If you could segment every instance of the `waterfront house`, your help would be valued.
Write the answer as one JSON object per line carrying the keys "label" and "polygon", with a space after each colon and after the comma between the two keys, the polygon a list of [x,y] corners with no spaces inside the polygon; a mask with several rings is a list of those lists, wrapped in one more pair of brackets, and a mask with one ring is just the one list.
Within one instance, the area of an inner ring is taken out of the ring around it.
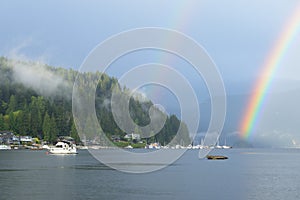
{"label": "waterfront house", "polygon": [[25,144],[32,144],[33,143],[33,139],[32,136],[20,136],[20,143],[24,145]]}
{"label": "waterfront house", "polygon": [[140,134],[130,133],[132,134],[127,134],[123,137],[125,138],[123,139],[132,140],[140,141],[141,137],[140,138]]}
{"label": "waterfront house", "polygon": [[12,132],[8,131],[0,131],[0,142],[1,144],[5,144],[9,145],[10,144],[14,144],[19,143],[19,141],[18,137],[15,136]]}

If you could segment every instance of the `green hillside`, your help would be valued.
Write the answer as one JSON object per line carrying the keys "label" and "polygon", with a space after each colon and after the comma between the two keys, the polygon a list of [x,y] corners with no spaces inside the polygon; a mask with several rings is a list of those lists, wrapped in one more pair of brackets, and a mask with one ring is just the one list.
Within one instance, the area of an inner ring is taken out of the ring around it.
{"label": "green hillside", "polygon": [[[97,81],[101,77],[97,84],[96,97],[95,103],[97,116],[101,126],[108,138],[118,137],[122,139],[127,133],[120,130],[114,121],[109,102],[112,94],[112,88],[118,87],[121,93],[125,95],[129,93],[127,88],[119,85],[118,80],[98,72],[94,73],[80,73],[72,69],[58,68],[45,65],[40,63],[10,60],[0,56],[0,131],[11,131],[17,135],[28,135],[42,139],[51,143],[55,143],[59,136],[71,136],[78,142],[80,141],[75,126],[72,113],[72,92],[73,84],[76,78],[83,83],[90,80]],[[150,123],[150,119],[148,113],[150,107],[154,104],[150,101],[139,102],[136,98],[131,98],[129,107],[132,119],[139,125],[144,126]],[[168,144],[174,137],[181,123],[175,115],[168,116],[164,127],[160,132],[153,137],[149,138],[147,142],[156,141],[162,144]],[[190,141],[187,126],[182,122],[183,130],[181,136],[176,139],[175,143],[187,145]],[[135,133],[141,130],[134,130]]]}

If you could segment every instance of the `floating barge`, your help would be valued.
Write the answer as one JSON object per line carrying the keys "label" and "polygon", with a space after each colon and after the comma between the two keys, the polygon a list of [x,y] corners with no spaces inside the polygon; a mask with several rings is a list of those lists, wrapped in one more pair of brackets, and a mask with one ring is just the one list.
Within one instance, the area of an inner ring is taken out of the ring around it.
{"label": "floating barge", "polygon": [[209,160],[225,160],[229,158],[225,156],[215,155],[208,155],[205,157]]}

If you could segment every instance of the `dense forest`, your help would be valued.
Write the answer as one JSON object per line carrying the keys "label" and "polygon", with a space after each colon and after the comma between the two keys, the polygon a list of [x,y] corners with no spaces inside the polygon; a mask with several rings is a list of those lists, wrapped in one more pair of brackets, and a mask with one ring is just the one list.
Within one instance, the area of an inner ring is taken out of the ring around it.
{"label": "dense forest", "polygon": [[[97,116],[104,133],[110,138],[116,137],[123,138],[127,133],[121,130],[114,121],[110,105],[106,102],[111,99],[112,89],[117,86],[122,94],[128,94],[129,89],[120,86],[117,79],[112,78],[105,74],[88,72],[82,73],[72,69],[58,68],[35,62],[23,61],[18,61],[0,57],[0,131],[11,131],[17,135],[29,135],[54,144],[59,136],[70,136],[74,138],[76,142],[80,142],[74,122],[72,111],[72,92],[73,84],[76,78],[83,83],[89,80],[97,81],[97,86],[95,103]],[[159,133],[147,140],[160,142],[162,144],[168,144],[174,137],[181,123],[183,128],[181,136],[175,139],[175,143],[186,145],[190,142],[188,130],[185,124],[181,122],[175,115],[166,116],[166,123]],[[149,113],[149,108],[153,105],[151,101],[140,101],[136,98],[131,97],[129,106],[131,118],[139,125],[144,126],[150,123]],[[140,130],[133,130],[138,133]]]}

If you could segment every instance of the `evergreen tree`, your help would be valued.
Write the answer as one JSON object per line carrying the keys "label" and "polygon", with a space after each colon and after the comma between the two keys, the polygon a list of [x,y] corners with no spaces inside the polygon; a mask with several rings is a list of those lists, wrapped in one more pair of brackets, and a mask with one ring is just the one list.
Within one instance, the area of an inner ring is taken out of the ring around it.
{"label": "evergreen tree", "polygon": [[30,116],[31,132],[32,136],[36,137],[41,135],[42,129],[42,118],[41,109],[40,111],[38,100],[39,102],[39,98],[35,97],[32,97],[31,100],[32,100],[30,105],[29,108],[30,112]]}
{"label": "evergreen tree", "polygon": [[59,132],[57,128],[55,116],[52,114],[50,121],[50,135],[49,133],[50,137],[49,142],[54,143],[55,143],[59,134]]}
{"label": "evergreen tree", "polygon": [[21,127],[22,131],[20,131],[20,134],[23,135],[31,135],[31,127],[30,123],[31,119],[31,115],[27,110],[23,110],[23,112],[22,116],[19,120],[21,121],[22,119],[22,125]]}
{"label": "evergreen tree", "polygon": [[50,142],[51,140],[51,120],[49,115],[46,111],[43,122],[43,127],[42,129],[43,133],[43,137],[45,141]]}
{"label": "evergreen tree", "polygon": [[76,143],[80,142],[80,139],[78,134],[77,131],[74,121],[72,119],[71,125],[72,123],[71,128],[70,135],[73,139],[74,137],[74,139]]}
{"label": "evergreen tree", "polygon": [[15,132],[16,133],[17,132],[16,125],[16,120],[15,116],[13,112],[10,112],[9,115],[9,130]]}
{"label": "evergreen tree", "polygon": [[16,119],[16,132],[21,135],[26,135],[27,126],[26,123],[24,111],[20,110],[17,112]]}
{"label": "evergreen tree", "polygon": [[17,110],[17,103],[15,95],[11,95],[10,98],[8,106],[6,113],[8,114]]}
{"label": "evergreen tree", "polygon": [[4,118],[2,114],[0,114],[0,131],[6,130],[5,129],[5,125]]}

